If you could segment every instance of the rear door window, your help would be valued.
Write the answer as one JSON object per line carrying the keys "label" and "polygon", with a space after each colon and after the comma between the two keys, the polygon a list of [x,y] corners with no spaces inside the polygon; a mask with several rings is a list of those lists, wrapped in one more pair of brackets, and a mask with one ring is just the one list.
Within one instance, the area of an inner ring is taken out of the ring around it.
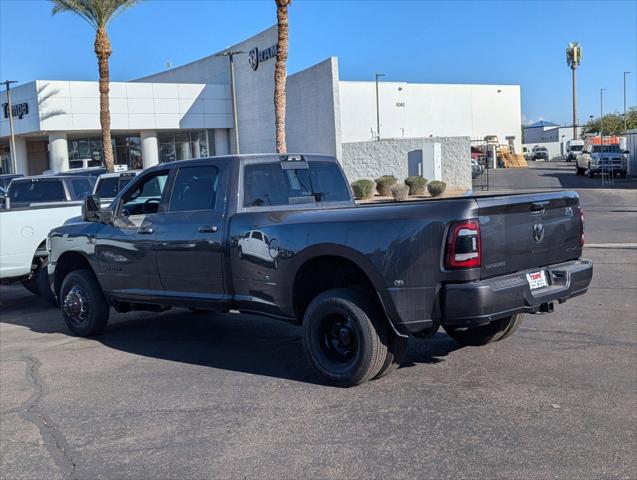
{"label": "rear door window", "polygon": [[264,207],[288,205],[294,205],[319,202],[350,201],[349,191],[342,174],[334,162],[308,162],[309,168],[283,168],[280,162],[249,164],[244,167],[244,207]]}

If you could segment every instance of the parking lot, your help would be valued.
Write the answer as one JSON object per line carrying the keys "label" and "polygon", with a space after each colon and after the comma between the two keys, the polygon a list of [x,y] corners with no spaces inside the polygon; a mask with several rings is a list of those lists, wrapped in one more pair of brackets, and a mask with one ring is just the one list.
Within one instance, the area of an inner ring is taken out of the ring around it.
{"label": "parking lot", "polygon": [[20,287],[0,287],[0,469],[2,478],[308,478],[327,477],[402,478],[636,478],[637,361],[637,182],[617,181],[612,189],[600,189],[601,180],[575,176],[572,163],[532,163],[531,168],[491,171],[491,191],[564,188],[579,190],[586,214],[586,256],[595,262],[595,274],[589,293],[557,307],[553,315],[528,315],[520,330],[510,339],[483,347],[460,347],[441,330],[430,340],[411,339],[406,364],[389,377],[347,390],[324,385],[304,358],[299,329],[274,320],[244,315],[198,313],[177,309],[162,313],[113,314],[107,333],[93,339],[71,338],[58,312]]}

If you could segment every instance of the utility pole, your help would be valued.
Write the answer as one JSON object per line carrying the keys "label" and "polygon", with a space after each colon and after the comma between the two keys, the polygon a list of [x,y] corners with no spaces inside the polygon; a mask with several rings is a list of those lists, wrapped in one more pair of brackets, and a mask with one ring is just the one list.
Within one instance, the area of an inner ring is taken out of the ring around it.
{"label": "utility pole", "polygon": [[627,99],[626,90],[627,76],[632,72],[628,72],[627,71],[623,72],[624,76],[623,91],[624,121],[624,133],[627,133]]}
{"label": "utility pole", "polygon": [[377,140],[381,140],[380,131],[380,123],[379,102],[379,78],[385,76],[385,74],[380,73],[376,73],[375,75],[376,93],[377,127]]}
{"label": "utility pole", "polygon": [[13,80],[6,80],[2,83],[5,85],[7,101],[7,109],[9,120],[10,130],[11,152],[11,173],[16,174],[17,172],[17,164],[16,155],[15,138],[13,120],[12,108],[12,104],[10,90],[10,85],[18,82]]}
{"label": "utility pole", "polygon": [[238,51],[228,50],[226,51],[215,54],[215,56],[225,56],[229,58],[231,91],[233,111],[234,132],[235,142],[235,150],[236,154],[240,154],[239,132],[238,121],[237,109],[236,102],[236,90],[234,70],[234,56],[237,55],[244,54],[244,51]]}

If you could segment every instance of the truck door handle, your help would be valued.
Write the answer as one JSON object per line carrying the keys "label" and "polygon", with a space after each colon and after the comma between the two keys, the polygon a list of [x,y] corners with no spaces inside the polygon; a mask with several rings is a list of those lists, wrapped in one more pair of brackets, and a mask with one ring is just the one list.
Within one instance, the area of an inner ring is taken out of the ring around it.
{"label": "truck door handle", "polygon": [[213,233],[217,232],[218,228],[216,225],[203,225],[198,228],[198,231],[201,233]]}
{"label": "truck door handle", "polygon": [[545,205],[535,203],[531,205],[530,209],[531,213],[539,214],[543,214],[545,211]]}
{"label": "truck door handle", "polygon": [[138,228],[137,233],[142,234],[152,234],[154,233],[154,229],[152,225],[143,225]]}

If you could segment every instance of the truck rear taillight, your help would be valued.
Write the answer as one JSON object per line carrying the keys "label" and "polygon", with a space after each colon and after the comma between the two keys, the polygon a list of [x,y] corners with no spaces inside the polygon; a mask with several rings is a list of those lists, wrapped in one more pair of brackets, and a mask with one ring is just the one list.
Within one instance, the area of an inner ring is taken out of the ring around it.
{"label": "truck rear taillight", "polygon": [[583,248],[585,243],[584,228],[584,211],[582,207],[580,206],[579,210],[580,218],[580,247]]}
{"label": "truck rear taillight", "polygon": [[481,252],[480,229],[479,223],[477,219],[473,219],[453,224],[449,231],[446,248],[445,261],[445,267],[451,269],[477,268],[481,266]]}

